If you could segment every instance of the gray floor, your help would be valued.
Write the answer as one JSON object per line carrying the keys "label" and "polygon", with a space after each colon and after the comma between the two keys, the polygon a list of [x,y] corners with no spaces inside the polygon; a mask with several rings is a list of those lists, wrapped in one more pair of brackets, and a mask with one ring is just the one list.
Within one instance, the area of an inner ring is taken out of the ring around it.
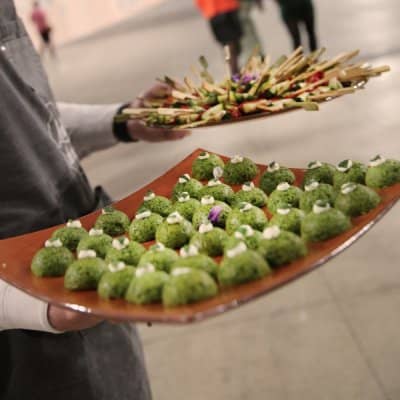
{"label": "gray floor", "polygon": [[[155,399],[194,400],[252,399],[295,400],[367,400],[400,399],[400,273],[399,266],[400,250],[398,246],[400,210],[398,204],[383,220],[355,245],[319,270],[276,292],[238,310],[202,323],[186,327],[140,326]],[[259,162],[277,160],[289,166],[305,166],[309,160],[320,159],[336,163],[346,157],[366,161],[376,154],[400,158],[400,121],[398,116],[400,100],[400,53],[398,23],[400,16],[400,3],[396,0],[339,0],[334,1],[316,1],[320,42],[329,49],[329,54],[357,48],[375,65],[390,64],[393,72],[370,82],[366,90],[323,106],[319,113],[300,112],[251,123],[197,131],[185,141],[159,145],[136,144],[119,146],[87,158],[83,164],[93,184],[102,184],[117,198],[121,198],[154,178],[199,146],[228,155],[240,152]],[[195,14],[190,1],[168,0],[166,5],[138,19],[129,21],[89,39],[61,48],[59,65],[47,64],[58,99],[71,101],[105,103],[130,99],[151,84],[153,79],[165,73],[183,76],[201,53],[207,55],[218,75],[223,69],[219,48],[213,42],[205,22]],[[289,50],[289,41],[273,2],[268,2],[267,12],[256,19],[267,49],[274,57]]]}

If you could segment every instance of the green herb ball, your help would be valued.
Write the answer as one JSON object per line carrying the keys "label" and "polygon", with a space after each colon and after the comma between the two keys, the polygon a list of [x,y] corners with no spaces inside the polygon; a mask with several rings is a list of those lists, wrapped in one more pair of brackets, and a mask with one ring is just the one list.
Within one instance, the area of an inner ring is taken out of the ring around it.
{"label": "green herb ball", "polygon": [[63,246],[67,248],[71,251],[75,251],[80,240],[89,234],[84,228],[80,227],[63,227],[58,229],[52,234],[51,239],[58,239],[62,241]]}
{"label": "green herb ball", "polygon": [[249,203],[242,203],[239,207],[232,210],[232,212],[228,216],[226,223],[226,230],[229,234],[233,234],[237,228],[238,228],[242,225],[250,225],[253,229],[261,231],[267,226],[268,220],[264,212],[260,209],[254,206]]}
{"label": "green herb ball", "polygon": [[192,268],[176,268],[173,274],[163,288],[162,299],[164,306],[169,307],[173,307],[192,303],[214,297],[218,291],[217,285],[211,276],[204,271]]}
{"label": "green herb ball", "polygon": [[77,254],[82,250],[95,250],[97,257],[101,258],[105,258],[108,251],[112,245],[112,237],[106,234],[102,234],[98,235],[89,235],[84,237],[79,243],[77,247]]}
{"label": "green herb ball", "polygon": [[97,229],[103,229],[104,233],[112,236],[122,235],[127,231],[129,227],[130,221],[127,215],[121,211],[113,209],[112,207],[107,207],[102,210],[102,213],[97,219],[94,226]]}
{"label": "green herb ball", "polygon": [[323,241],[334,237],[350,229],[351,225],[349,217],[339,210],[332,208],[330,208],[319,214],[314,212],[314,211],[306,215],[301,224],[301,235],[304,240],[308,242],[314,242]]}
{"label": "green herb ball", "polygon": [[107,272],[107,268],[106,264],[103,259],[97,258],[85,258],[74,261],[68,268],[65,275],[64,280],[64,285],[66,289],[74,291],[77,290],[93,290],[97,289],[98,284],[103,274]]}
{"label": "green herb ball", "polygon": [[109,271],[104,273],[101,278],[98,285],[97,290],[99,297],[106,300],[111,299],[124,298],[127,289],[135,275],[135,269],[131,266],[126,265],[122,264],[123,268],[120,270],[115,270]]}
{"label": "green herb ball", "polygon": [[153,272],[147,272],[140,276],[136,276],[131,282],[126,292],[125,298],[128,302],[140,305],[146,304],[157,303],[161,302],[163,289],[165,285],[170,279],[169,275],[162,271],[155,271]]}
{"label": "green herb ball", "polygon": [[242,184],[246,182],[251,181],[257,176],[259,170],[255,163],[249,159],[245,157],[236,156],[228,161],[224,168],[223,178],[226,183],[231,185],[234,184]]}
{"label": "green herb ball", "polygon": [[309,184],[303,194],[300,199],[299,208],[307,213],[311,212],[314,204],[318,200],[327,201],[333,207],[337,194],[336,190],[331,185],[314,181]]}
{"label": "green herb ball", "polygon": [[272,162],[265,171],[262,175],[260,179],[260,188],[268,195],[273,192],[280,183],[286,182],[292,185],[295,181],[295,176],[293,172],[288,168],[280,166],[277,162]]}
{"label": "green herb ball", "polygon": [[[226,203],[214,200],[212,204],[203,204],[197,209],[193,215],[192,223],[195,230],[197,230],[202,223],[212,222],[214,226],[224,228],[226,223],[226,219],[231,211],[231,209]],[[218,218],[211,221],[209,217],[211,210],[215,207],[219,207],[223,210],[219,214]]]}
{"label": "green herb ball", "polygon": [[38,251],[33,258],[31,264],[31,270],[35,276],[42,277],[46,277],[63,276],[67,268],[74,260],[73,253],[65,247],[47,247]]}
{"label": "green herb ball", "polygon": [[232,202],[234,195],[233,189],[229,186],[217,180],[209,181],[207,186],[204,186],[201,192],[201,197],[208,196],[212,196],[216,200],[226,203],[230,204]]}
{"label": "green herb ball", "polygon": [[[389,159],[384,161],[380,164],[375,166],[369,166],[366,175],[366,185],[373,188],[382,188],[393,185],[400,182],[400,161]],[[377,156],[376,158],[370,162],[378,160]]]}
{"label": "green herb ball", "polygon": [[218,264],[210,257],[205,254],[198,254],[193,256],[185,257],[179,257],[177,261],[175,261],[171,268],[171,272],[176,268],[189,268],[198,269],[202,270],[206,272],[216,280],[217,276]]}
{"label": "green herb ball", "polygon": [[218,270],[218,277],[220,284],[224,287],[237,285],[260,279],[271,273],[271,270],[268,264],[258,252],[251,250],[247,250],[231,258],[225,256]]}
{"label": "green herb ball", "polygon": [[204,233],[200,232],[195,233],[190,241],[190,245],[196,246],[198,248],[199,252],[207,255],[211,257],[222,255],[225,242],[227,240],[228,236],[226,232],[222,229],[213,227],[210,231]]}
{"label": "green herb ball", "polygon": [[261,255],[265,258],[272,267],[276,267],[290,263],[299,258],[304,257],[307,253],[307,248],[303,239],[292,232],[285,231],[276,226],[267,228],[266,233],[269,229],[272,232],[276,230],[277,234],[273,234],[268,237],[268,239],[264,237],[261,241],[258,250]]}
{"label": "green herb ball", "polygon": [[289,206],[287,207],[283,207],[278,209],[269,222],[269,226],[277,226],[283,230],[292,232],[296,234],[300,234],[301,222],[305,215],[304,211],[297,208],[293,208]]}
{"label": "green herb ball", "polygon": [[179,213],[170,214],[162,224],[158,226],[155,237],[156,237],[157,242],[161,243],[170,248],[175,249],[179,248],[188,243],[194,232],[192,224],[181,216]]}
{"label": "green herb ball", "polygon": [[256,250],[259,244],[262,237],[261,233],[259,231],[255,230],[249,225],[240,225],[235,231],[232,236],[231,236],[226,240],[224,248],[224,255],[228,251],[236,247],[240,242],[244,242],[247,248],[251,250]]}
{"label": "green herb ball", "polygon": [[187,173],[179,178],[173,189],[172,197],[175,202],[178,199],[179,195],[185,192],[189,193],[190,197],[197,199],[201,199],[201,191],[203,187],[202,183],[196,179],[192,178]]}
{"label": "green herb ball", "polygon": [[177,212],[189,221],[192,221],[193,216],[196,210],[200,208],[201,204],[197,199],[191,198],[190,197],[188,193],[182,193],[178,198],[176,203],[174,203],[173,210]]}
{"label": "green herb ball", "polygon": [[[152,213],[149,211],[145,211],[142,213],[137,214],[135,219],[131,223],[129,230],[129,236],[132,240],[137,242],[142,243],[149,241],[154,240],[156,231],[158,226],[163,222],[163,217],[158,214]],[[147,215],[142,218],[141,215]]]}
{"label": "green herb ball", "polygon": [[350,182],[343,185],[335,201],[335,208],[341,211],[345,214],[351,217],[355,217],[367,213],[378,205],[381,200],[379,195],[374,190],[363,185]]}
{"label": "green herb ball", "polygon": [[149,250],[144,254],[142,256],[138,264],[139,268],[145,266],[149,264],[153,265],[158,270],[163,271],[169,273],[173,264],[179,259],[178,254],[173,249],[167,248],[161,244],[156,244],[151,246]]}
{"label": "green herb ball", "polygon": [[129,241],[125,248],[120,249],[111,247],[108,251],[105,258],[106,262],[123,262],[128,265],[133,266],[137,266],[138,263],[142,255],[146,252],[146,248],[141,244],[137,242],[133,241]]}
{"label": "green herb ball", "polygon": [[224,167],[224,163],[221,158],[217,155],[212,153],[202,152],[195,160],[192,165],[192,174],[195,179],[202,180],[211,180],[214,176],[214,168],[219,167],[223,169]]}
{"label": "green herb ball", "polygon": [[336,189],[340,189],[342,185],[348,182],[352,182],[356,183],[365,184],[365,179],[367,168],[365,165],[359,162],[354,162],[351,160],[344,160],[338,164],[334,173],[333,180],[333,185]]}
{"label": "green herb ball", "polygon": [[333,185],[333,178],[335,170],[334,166],[330,164],[317,161],[313,161],[308,164],[308,169],[305,171],[303,181],[303,187],[304,187],[313,181],[315,181],[328,184]]}
{"label": "green herb ball", "polygon": [[164,217],[168,216],[172,211],[172,205],[171,201],[167,198],[162,196],[156,196],[153,191],[148,191],[144,197],[144,201],[139,208],[139,211],[143,211],[148,210],[152,212],[160,215]]}
{"label": "green herb ball", "polygon": [[254,184],[251,182],[246,182],[242,187],[242,189],[235,193],[232,203],[232,207],[237,207],[244,202],[249,203],[257,207],[264,207],[267,201],[267,197],[261,189],[254,187]]}
{"label": "green herb ball", "polygon": [[267,205],[268,209],[271,213],[275,214],[279,208],[283,206],[288,205],[292,207],[298,207],[301,198],[303,194],[301,189],[295,186],[291,186],[286,182],[279,184],[275,190],[271,193],[267,201]]}

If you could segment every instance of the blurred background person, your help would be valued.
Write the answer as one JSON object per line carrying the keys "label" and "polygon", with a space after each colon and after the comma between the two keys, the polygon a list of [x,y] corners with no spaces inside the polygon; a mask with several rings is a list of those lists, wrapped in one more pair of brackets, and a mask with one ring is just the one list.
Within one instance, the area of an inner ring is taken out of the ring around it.
{"label": "blurred background person", "polygon": [[203,15],[209,22],[215,39],[223,46],[229,46],[230,58],[229,62],[230,68],[232,74],[239,72],[239,56],[241,52],[241,48],[240,41],[243,33],[239,15],[239,11],[240,5],[238,0],[196,0],[197,5]]}
{"label": "blurred background person", "polygon": [[249,58],[252,54],[255,48],[257,48],[260,54],[264,55],[263,46],[253,19],[251,14],[254,8],[258,8],[259,10],[263,10],[263,0],[240,0],[240,5],[239,16],[241,24],[243,34],[241,39],[241,43],[240,64],[242,65],[246,63]]}
{"label": "blurred background person", "polygon": [[34,1],[32,6],[31,19],[37,30],[39,34],[41,39],[41,43],[39,51],[42,58],[46,49],[47,48],[53,58],[56,58],[55,46],[52,40],[52,29],[48,21],[47,13],[45,11],[41,6],[38,1]]}
{"label": "blurred background person", "polygon": [[292,47],[295,49],[301,45],[301,38],[300,27],[303,23],[308,35],[310,52],[317,49],[317,39],[315,29],[315,22],[314,9],[312,0],[276,0],[280,8],[282,18],[288,30],[292,40]]}

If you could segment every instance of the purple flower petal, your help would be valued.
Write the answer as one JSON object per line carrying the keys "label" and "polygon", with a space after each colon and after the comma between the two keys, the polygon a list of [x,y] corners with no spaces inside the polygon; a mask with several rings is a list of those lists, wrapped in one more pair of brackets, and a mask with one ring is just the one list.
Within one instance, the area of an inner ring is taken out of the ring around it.
{"label": "purple flower petal", "polygon": [[232,76],[232,81],[236,83],[240,81],[241,80],[241,76],[240,73],[237,73]]}
{"label": "purple flower petal", "polygon": [[222,207],[218,206],[214,206],[210,211],[208,217],[209,221],[213,223],[217,223],[219,222],[219,218],[223,210]]}

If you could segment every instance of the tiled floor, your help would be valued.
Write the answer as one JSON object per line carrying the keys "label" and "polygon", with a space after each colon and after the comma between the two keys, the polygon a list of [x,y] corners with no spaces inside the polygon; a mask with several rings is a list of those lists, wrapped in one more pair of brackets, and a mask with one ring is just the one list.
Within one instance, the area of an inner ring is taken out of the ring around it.
{"label": "tiled floor", "polygon": [[[319,270],[276,292],[238,310],[202,323],[186,327],[140,326],[155,399],[225,400],[245,399],[300,400],[400,400],[400,381],[398,377],[400,366],[400,249],[398,243],[400,220],[400,206],[396,207],[355,245]],[[160,174],[198,146],[230,155],[241,152],[261,163],[274,159],[290,166],[304,166],[309,160],[318,159],[335,162],[348,157],[365,161],[377,153],[400,158],[399,119],[400,89],[400,53],[398,23],[400,16],[400,5],[397,0],[340,0],[336,1],[316,1],[320,42],[329,49],[329,54],[356,48],[375,64],[391,64],[393,72],[370,82],[366,90],[323,106],[319,113],[299,112],[249,124],[202,130],[181,143],[121,145],[85,159],[84,164],[93,184],[102,184],[117,198],[124,196]],[[61,49],[61,62],[57,65],[48,65],[58,99],[85,102],[127,101],[164,73],[182,77],[200,54],[206,54],[217,74],[223,71],[219,49],[214,45],[206,24],[192,9],[189,1],[169,0],[160,9],[135,21],[130,21],[95,37]],[[267,2],[267,12],[256,19],[268,50],[274,57],[289,50],[289,42],[274,2]]]}

